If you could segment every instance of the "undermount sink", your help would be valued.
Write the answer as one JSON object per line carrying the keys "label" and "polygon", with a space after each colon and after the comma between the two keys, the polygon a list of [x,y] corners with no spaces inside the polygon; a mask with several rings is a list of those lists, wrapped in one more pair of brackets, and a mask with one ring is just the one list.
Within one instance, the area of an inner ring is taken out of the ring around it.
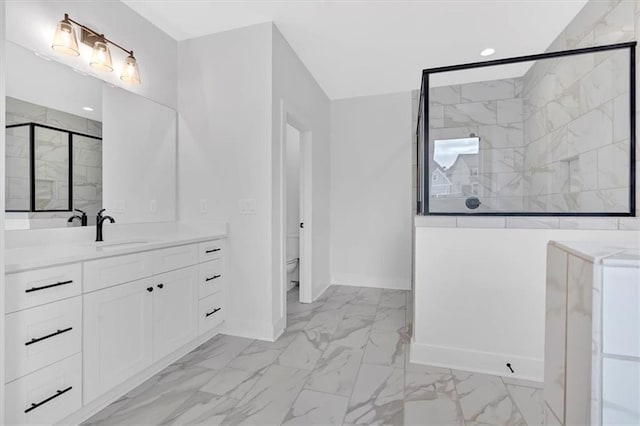
{"label": "undermount sink", "polygon": [[154,240],[145,240],[141,239],[139,240],[132,240],[115,242],[97,243],[96,245],[97,249],[105,250],[126,248],[130,246],[135,246],[150,243]]}

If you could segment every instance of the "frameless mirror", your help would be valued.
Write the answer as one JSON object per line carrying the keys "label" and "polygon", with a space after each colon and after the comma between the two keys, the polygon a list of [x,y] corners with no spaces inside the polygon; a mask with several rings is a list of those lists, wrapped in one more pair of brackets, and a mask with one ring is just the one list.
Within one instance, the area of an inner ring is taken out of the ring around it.
{"label": "frameless mirror", "polygon": [[89,225],[95,223],[95,214],[105,207],[121,224],[175,220],[176,111],[135,94],[111,87],[99,80],[48,58],[41,57],[15,43],[7,42],[6,117],[6,206],[8,228],[28,228],[79,226],[80,222],[67,222],[75,208],[86,212]]}

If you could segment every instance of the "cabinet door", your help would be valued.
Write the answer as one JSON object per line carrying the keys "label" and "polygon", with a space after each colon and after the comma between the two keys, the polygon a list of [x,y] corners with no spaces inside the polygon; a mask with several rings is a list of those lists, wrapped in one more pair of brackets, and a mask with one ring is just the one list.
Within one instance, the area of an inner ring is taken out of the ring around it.
{"label": "cabinet door", "polygon": [[123,382],[148,366],[152,363],[152,317],[153,297],[154,283],[148,278],[84,295],[84,371],[84,403],[89,402],[115,386]]}
{"label": "cabinet door", "polygon": [[193,266],[154,276],[153,335],[153,355],[154,361],[160,359],[184,345],[197,337],[197,312],[198,304],[197,283],[198,271],[197,266]]}

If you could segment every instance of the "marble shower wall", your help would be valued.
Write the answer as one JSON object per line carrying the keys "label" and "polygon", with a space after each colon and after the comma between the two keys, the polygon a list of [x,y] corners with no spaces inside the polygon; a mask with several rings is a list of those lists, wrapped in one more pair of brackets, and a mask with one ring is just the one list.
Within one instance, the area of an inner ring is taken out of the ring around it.
{"label": "marble shower wall", "polygon": [[[36,128],[36,203],[38,209],[53,209],[66,208],[68,204],[68,174],[67,159],[66,134],[46,129]],[[102,141],[80,136],[74,136],[73,143],[73,206],[86,211],[90,219],[102,208]],[[29,133],[28,128],[7,129],[6,170],[6,204],[8,210],[22,210],[29,209]],[[102,126],[100,122],[9,97],[6,97],[6,125],[32,122],[100,137],[102,136]],[[30,214],[31,218],[69,217],[69,212],[39,212]]]}
{"label": "marble shower wall", "polygon": [[[628,208],[629,164],[629,86],[628,81],[629,57],[627,49],[539,61],[523,76],[525,154],[524,159],[524,178],[525,210],[533,212],[567,211],[572,212],[625,212]],[[556,41],[550,50],[556,50],[625,41],[633,39],[634,2],[624,1],[619,3],[602,18],[601,23],[581,38],[575,33],[569,42],[566,32]],[[618,30],[614,37],[610,30]]]}
{"label": "marble shower wall", "polygon": [[[433,141],[443,139],[466,138],[473,134],[480,138],[480,153],[476,156],[468,156],[464,168],[466,176],[462,177],[458,173],[449,177],[453,184],[462,183],[470,189],[459,196],[430,199],[430,211],[465,211],[464,200],[471,195],[479,196],[483,204],[478,211],[523,211],[523,156],[524,152],[522,79],[518,78],[505,79],[431,88],[430,93],[429,121],[430,127],[430,149],[433,150]],[[435,171],[435,162],[429,168]],[[475,173],[466,171],[474,169]]]}

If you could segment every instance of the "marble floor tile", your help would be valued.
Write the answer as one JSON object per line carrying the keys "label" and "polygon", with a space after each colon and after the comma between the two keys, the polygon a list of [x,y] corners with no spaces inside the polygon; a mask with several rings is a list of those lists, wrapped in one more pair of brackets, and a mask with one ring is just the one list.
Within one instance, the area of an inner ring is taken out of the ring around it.
{"label": "marble floor tile", "polygon": [[404,368],[405,364],[405,348],[406,344],[403,342],[400,334],[394,331],[372,330],[369,337],[364,356],[363,363],[391,366],[397,368]]}
{"label": "marble floor tile", "polygon": [[544,425],[544,409],[543,390],[538,388],[519,386],[508,384],[506,386],[508,391],[526,422],[530,426]]}
{"label": "marble floor tile", "polygon": [[516,405],[510,397],[505,385],[499,377],[489,375],[453,370],[456,387],[466,424],[520,425],[526,424]]}
{"label": "marble floor tile", "polygon": [[334,296],[336,294],[355,294],[359,292],[361,288],[362,287],[353,286],[335,285],[331,286],[335,288],[334,292]]}
{"label": "marble floor tile", "polygon": [[390,291],[386,290],[382,292],[380,300],[379,306],[385,308],[394,308],[396,309],[405,308],[406,304],[406,291],[399,290],[397,291]]}
{"label": "marble floor tile", "polygon": [[281,365],[308,370],[312,370],[324,351],[329,346],[329,341],[328,336],[316,330],[304,330],[298,333],[291,343],[278,358],[278,363]]}
{"label": "marble floor tile", "polygon": [[373,329],[378,330],[398,331],[401,328],[405,326],[406,322],[404,309],[380,308],[377,313],[373,325]]}
{"label": "marble floor tile", "polygon": [[369,305],[351,304],[345,314],[345,318],[359,318],[363,319],[374,320],[378,311],[378,307],[373,305]]}
{"label": "marble floor tile", "polygon": [[454,401],[458,401],[458,398],[452,373],[449,369],[425,366],[420,366],[420,368],[405,371],[405,391],[404,389],[405,400],[411,401],[414,400],[430,400],[438,398],[445,398]]}
{"label": "marble floor tile", "polygon": [[336,330],[330,339],[330,346],[333,347],[340,346],[352,348],[363,348],[367,345],[368,337],[372,327],[373,321],[356,317],[342,319]]}
{"label": "marble floor tile", "polygon": [[353,391],[358,373],[364,353],[364,349],[357,349],[342,347],[335,347],[326,351],[317,363],[309,378],[306,383],[305,388],[323,392],[345,396],[350,396]]}
{"label": "marble floor tile", "polygon": [[242,399],[246,394],[259,380],[262,376],[260,372],[248,371],[227,367],[214,376],[210,381],[200,388],[200,390],[214,395],[226,397],[238,400]]}
{"label": "marble floor tile", "polygon": [[251,344],[252,340],[244,338],[224,335],[218,335],[202,345],[195,350],[181,358],[177,363],[185,363],[192,364],[199,363],[206,368],[217,369],[221,369]]}
{"label": "marble floor tile", "polygon": [[275,349],[267,349],[257,346],[251,345],[232,360],[227,366],[231,368],[254,372],[257,372],[264,369],[274,363],[283,351]]}
{"label": "marble floor tile", "polygon": [[300,394],[289,411],[282,424],[287,425],[341,425],[348,405],[348,398],[340,396],[308,390],[302,390]]}
{"label": "marble floor tile", "polygon": [[280,424],[287,414],[302,388],[310,372],[274,364],[267,369],[264,375],[258,382],[225,418],[223,423],[232,425],[241,424],[270,425]]}
{"label": "marble floor tile", "polygon": [[354,298],[351,302],[352,304],[369,305],[379,305],[382,293],[382,289],[370,288],[361,288]]}
{"label": "marble floor tile", "polygon": [[460,409],[456,401],[449,400],[445,398],[437,398],[428,400],[404,401],[404,425],[411,426],[431,426],[456,425],[465,426],[465,422]]}
{"label": "marble floor tile", "polygon": [[170,425],[174,426],[191,425],[195,426],[214,425],[220,425],[227,414],[237,405],[238,401],[234,399],[223,396],[219,396],[198,391],[185,401],[160,424],[163,425]]}
{"label": "marble floor tile", "polygon": [[388,424],[399,425],[403,424],[404,403],[403,398],[403,370],[390,367],[362,364],[357,379],[345,418],[345,422],[349,423],[370,425],[375,424]]}

